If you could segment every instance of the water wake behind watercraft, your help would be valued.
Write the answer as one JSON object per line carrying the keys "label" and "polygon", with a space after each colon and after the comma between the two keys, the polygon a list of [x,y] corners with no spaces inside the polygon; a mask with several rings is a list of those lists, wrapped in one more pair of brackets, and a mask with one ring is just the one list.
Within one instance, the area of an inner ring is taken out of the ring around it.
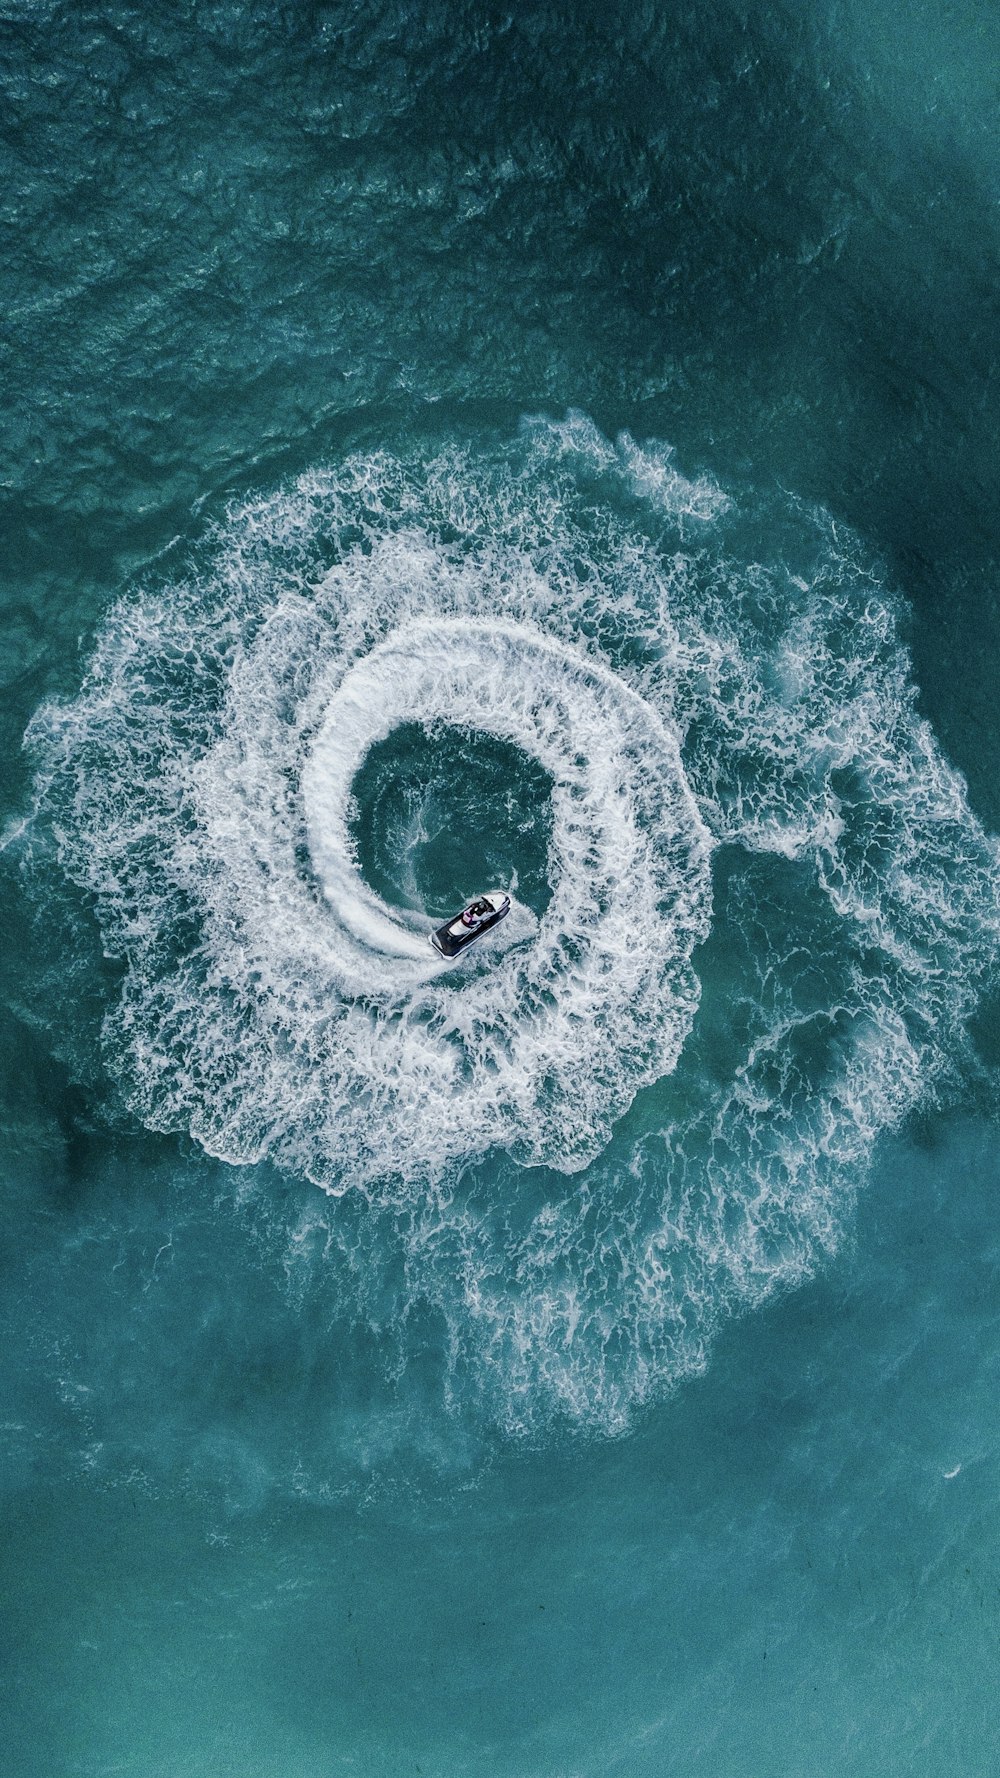
{"label": "water wake behind watercraft", "polygon": [[[106,1017],[105,1053],[131,1109],[154,1128],[187,1130],[212,1153],[242,1164],[266,1158],[339,1194],[360,1187],[409,1254],[405,1290],[442,1313],[461,1361],[489,1379],[496,1412],[518,1425],[557,1411],[614,1428],[641,1399],[700,1362],[718,1314],[802,1273],[837,1242],[854,1182],[874,1140],[947,1074],[997,936],[996,855],[916,708],[892,604],[851,541],[788,503],[734,504],[708,481],[686,481],[664,449],[608,444],[587,421],[528,425],[514,445],[475,455],[456,446],[410,459],[364,455],[230,512],[187,579],[128,597],[109,616],[78,698],[38,713],[30,738],[40,757],[35,842],[50,834],[63,871],[92,894],[107,948],[126,966],[119,1002]],[[406,728],[490,736],[549,783],[547,900],[538,914],[521,904],[461,970],[442,969],[426,938],[444,909],[392,903],[365,879],[356,844],[356,785],[373,750]]]}

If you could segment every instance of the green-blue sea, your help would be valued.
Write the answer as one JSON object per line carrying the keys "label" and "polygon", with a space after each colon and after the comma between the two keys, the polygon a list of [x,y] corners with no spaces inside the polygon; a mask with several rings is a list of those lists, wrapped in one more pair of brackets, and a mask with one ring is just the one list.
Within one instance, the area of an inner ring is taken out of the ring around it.
{"label": "green-blue sea", "polygon": [[[1,977],[0,1768],[13,1778],[974,1778],[1000,1771],[998,1070],[1000,1066],[1000,495],[1000,13],[986,0],[573,0],[102,0],[0,0]],[[508,914],[449,962],[428,939],[484,892],[510,897]]]}

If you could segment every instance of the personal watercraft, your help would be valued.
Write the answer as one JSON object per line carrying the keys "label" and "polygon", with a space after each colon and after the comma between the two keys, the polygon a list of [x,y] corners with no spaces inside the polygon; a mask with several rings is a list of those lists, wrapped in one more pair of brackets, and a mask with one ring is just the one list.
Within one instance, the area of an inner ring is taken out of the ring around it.
{"label": "personal watercraft", "polygon": [[502,892],[492,891],[475,900],[430,935],[430,942],[440,955],[448,959],[453,959],[493,928],[508,914],[511,905],[509,896]]}

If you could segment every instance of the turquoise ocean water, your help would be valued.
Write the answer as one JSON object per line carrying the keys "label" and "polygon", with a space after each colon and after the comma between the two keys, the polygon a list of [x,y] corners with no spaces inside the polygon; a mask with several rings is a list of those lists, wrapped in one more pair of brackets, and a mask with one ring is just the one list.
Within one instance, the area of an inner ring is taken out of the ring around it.
{"label": "turquoise ocean water", "polygon": [[[1000,30],[984,0],[679,6],[72,5],[12,0],[0,7],[3,425],[3,1340],[0,1742],[11,1778],[398,1778],[929,1778],[996,1771],[1000,1602],[996,1110],[1000,1007],[997,229]],[[497,939],[449,970],[435,961],[426,933],[471,894],[498,885],[515,899]]]}

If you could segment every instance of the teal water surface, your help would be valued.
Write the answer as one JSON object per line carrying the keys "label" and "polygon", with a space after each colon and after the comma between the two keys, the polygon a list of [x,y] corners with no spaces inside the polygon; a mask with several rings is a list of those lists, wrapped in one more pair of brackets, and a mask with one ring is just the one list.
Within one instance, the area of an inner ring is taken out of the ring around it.
{"label": "teal water surface", "polygon": [[[998,24],[986,5],[628,6],[73,6],[27,0],[0,8],[5,421],[3,462],[4,986],[3,1742],[12,1774],[571,1778],[986,1774],[998,1763],[996,1004],[998,938],[996,349]],[[444,971],[425,937],[464,898],[495,884],[516,902],[497,940]]]}

